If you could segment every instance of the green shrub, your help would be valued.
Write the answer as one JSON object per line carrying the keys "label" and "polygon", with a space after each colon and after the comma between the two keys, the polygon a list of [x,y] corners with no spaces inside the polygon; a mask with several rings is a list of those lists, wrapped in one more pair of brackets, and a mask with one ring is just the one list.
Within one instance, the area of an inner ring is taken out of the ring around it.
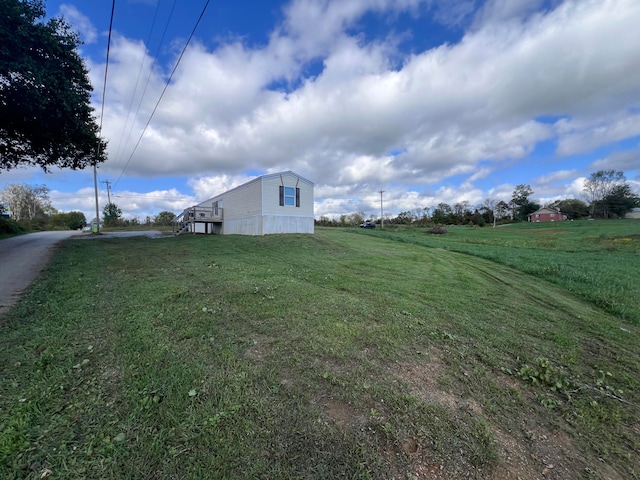
{"label": "green shrub", "polygon": [[18,224],[18,223],[13,220],[5,218],[0,218],[0,235],[15,235],[20,234],[25,232]]}

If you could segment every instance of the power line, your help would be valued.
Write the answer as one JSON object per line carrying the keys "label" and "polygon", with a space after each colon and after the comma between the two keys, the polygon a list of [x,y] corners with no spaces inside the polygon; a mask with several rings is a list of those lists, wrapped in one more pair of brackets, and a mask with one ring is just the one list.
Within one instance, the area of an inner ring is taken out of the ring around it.
{"label": "power line", "polygon": [[174,201],[194,198],[189,196],[179,197],[156,196],[152,196],[141,194],[114,194],[114,197],[121,198],[143,198],[153,200],[170,200]]}
{"label": "power line", "polygon": [[119,176],[114,185],[117,185],[127,167],[136,151],[160,103],[182,59],[184,54],[192,39],[203,17],[211,0],[207,0],[193,29],[166,83],[144,128],[133,150]]}
{"label": "power line", "polygon": [[[127,112],[127,115],[120,134],[120,138],[115,156],[116,162],[120,157],[120,151],[127,145],[122,142],[129,120],[135,96],[138,90],[139,83],[145,61],[146,55],[143,55],[138,72],[134,89],[132,93]],[[150,43],[151,36],[154,29],[159,10],[160,2],[157,1],[153,19],[147,38],[147,44]],[[135,116],[134,121],[135,123]]]}
{"label": "power line", "polygon": [[[101,112],[99,130],[99,139],[101,138],[102,132],[102,127],[104,115],[105,100],[109,61],[110,52],[110,48],[115,7],[115,0],[112,0],[112,5],[109,30],[105,68],[105,72],[103,86]],[[95,201],[97,232],[99,233],[100,226],[99,207],[98,189],[97,170],[97,161],[100,155],[100,141],[98,141],[97,154],[94,164],[94,179]]]}
{"label": "power line", "polygon": [[[151,200],[176,201],[193,201],[193,197],[185,195],[184,197],[166,196],[156,195],[152,196],[141,194],[118,194],[114,194],[114,198],[138,198]],[[87,198],[91,198],[94,193],[88,193],[83,195],[75,193],[66,194],[50,195],[50,200],[73,200]]]}
{"label": "power line", "polygon": [[112,0],[112,6],[110,20],[106,58],[104,78],[102,96],[102,100],[100,120],[99,131],[101,135],[104,115],[105,101],[109,62],[110,52],[110,48],[112,32],[113,22],[115,7],[115,0]]}
{"label": "power line", "polygon": [[381,220],[381,229],[385,228],[384,227],[383,205],[383,196],[384,190],[381,190],[379,191],[380,195],[380,202]]}
{"label": "power line", "polygon": [[[142,92],[139,99],[134,117],[128,132],[126,140],[122,144],[122,138],[127,125],[134,99],[138,86],[138,82],[144,63],[144,57],[143,57],[136,82],[136,87],[132,96],[127,115],[127,119],[122,132],[115,163],[118,164],[124,155],[132,133],[148,88],[155,63],[155,59],[159,57],[160,51],[175,9],[177,0],[173,0],[172,6],[166,21],[164,27],[161,37],[157,46],[155,54],[152,58]],[[158,2],[155,13],[152,26],[147,39],[147,44],[151,44],[151,36],[155,23],[159,8],[160,2]]]}

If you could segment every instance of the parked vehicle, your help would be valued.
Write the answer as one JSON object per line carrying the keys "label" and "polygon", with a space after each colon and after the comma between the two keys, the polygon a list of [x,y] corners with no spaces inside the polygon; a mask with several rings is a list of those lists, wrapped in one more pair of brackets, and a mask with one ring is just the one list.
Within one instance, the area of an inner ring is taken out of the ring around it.
{"label": "parked vehicle", "polygon": [[361,228],[375,228],[375,223],[371,221],[366,221],[361,224],[360,225]]}

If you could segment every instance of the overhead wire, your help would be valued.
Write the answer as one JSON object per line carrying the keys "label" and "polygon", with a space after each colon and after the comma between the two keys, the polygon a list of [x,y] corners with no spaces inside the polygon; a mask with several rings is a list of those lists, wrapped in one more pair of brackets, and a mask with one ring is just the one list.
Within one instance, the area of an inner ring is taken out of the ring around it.
{"label": "overhead wire", "polygon": [[[151,60],[151,64],[149,65],[149,69],[142,92],[139,99],[134,117],[128,132],[127,137],[123,144],[119,145],[118,153],[116,156],[116,160],[115,164],[118,165],[121,161],[132,134],[137,119],[150,82],[151,76],[153,72],[153,68],[159,55],[174,12],[177,0],[173,0],[170,12],[166,20],[162,34],[157,46],[155,53]],[[135,91],[134,91],[128,111],[127,116],[127,122],[131,112]],[[151,41],[151,34],[153,30],[153,25],[146,43],[150,45]],[[144,56],[143,58],[138,75],[138,79],[142,71],[142,68],[144,64]],[[126,127],[126,122],[123,128],[123,134]],[[136,91],[138,84],[138,80],[136,80]],[[156,8],[156,15],[157,17],[158,8]],[[153,24],[155,24],[155,15]],[[122,146],[122,150],[120,150],[120,146]]]}
{"label": "overhead wire", "polygon": [[120,198],[141,198],[155,200],[178,201],[182,201],[186,198],[193,198],[187,194],[182,197],[170,197],[159,195],[142,195],[130,194],[132,195],[126,194],[112,194],[112,196]]}
{"label": "overhead wire", "polygon": [[[105,65],[105,70],[102,95],[101,111],[98,134],[98,138],[100,139],[102,134],[102,128],[103,124],[107,82],[111,40],[113,27],[113,21],[115,9],[115,0],[112,0],[112,5],[109,28],[107,50]],[[99,140],[96,152],[96,158],[93,164],[94,182],[95,203],[96,213],[96,219],[98,226],[98,232],[99,230],[99,209],[98,186],[97,161],[100,157],[101,142]]]}
{"label": "overhead wire", "polygon": [[135,153],[162,99],[186,51],[208,7],[210,0],[207,0],[198,18],[184,47],[181,52],[175,65],[169,77],[166,82],[164,87],[140,135],[137,142],[118,178],[114,183],[114,187],[118,184]]}
{"label": "overhead wire", "polygon": [[108,38],[106,57],[104,77],[102,95],[101,108],[101,112],[99,126],[99,137],[102,132],[104,113],[106,92],[108,73],[109,62],[110,54],[110,48],[112,35],[114,14],[115,10],[115,0],[112,0],[112,7],[111,11]]}
{"label": "overhead wire", "polygon": [[[118,164],[122,152],[128,142],[129,136],[127,138],[127,142],[123,143],[122,141],[125,135],[125,131],[128,125],[136,93],[137,93],[145,61],[146,55],[143,54],[138,72],[134,89],[132,93],[127,111],[127,115],[124,123],[123,123],[117,150],[115,156],[114,164]],[[147,38],[146,45],[149,45],[159,11],[160,1],[157,1],[155,10],[151,26]],[[135,123],[135,115],[132,125]],[[132,129],[129,132],[130,135]]]}

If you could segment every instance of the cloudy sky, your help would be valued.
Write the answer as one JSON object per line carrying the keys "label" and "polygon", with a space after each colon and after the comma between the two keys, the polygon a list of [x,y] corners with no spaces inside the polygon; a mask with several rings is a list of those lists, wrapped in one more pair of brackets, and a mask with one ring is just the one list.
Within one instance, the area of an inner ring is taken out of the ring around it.
{"label": "cloudy sky", "polygon": [[[111,0],[46,1],[48,15],[63,15],[85,42],[80,51],[90,70],[97,115],[103,111],[102,131],[109,144],[108,161],[99,167],[100,209],[107,201],[106,182],[111,182],[112,200],[129,216],[143,220],[164,210],[176,212],[265,173],[292,170],[315,183],[315,215],[337,216],[361,211],[374,216],[380,213],[380,190],[384,191],[385,214],[464,201],[476,206],[487,198],[509,200],[516,184],[531,184],[534,199],[542,203],[561,198],[580,198],[585,177],[600,169],[621,169],[640,194],[640,2],[636,0],[212,0],[201,17],[206,0],[118,0],[115,5],[108,74],[102,103]],[[89,220],[95,216],[92,171],[56,171],[46,175],[37,170],[0,171],[0,188],[7,183],[44,183],[50,187],[52,204],[61,211],[82,210]],[[197,29],[178,63],[199,18]]]}

